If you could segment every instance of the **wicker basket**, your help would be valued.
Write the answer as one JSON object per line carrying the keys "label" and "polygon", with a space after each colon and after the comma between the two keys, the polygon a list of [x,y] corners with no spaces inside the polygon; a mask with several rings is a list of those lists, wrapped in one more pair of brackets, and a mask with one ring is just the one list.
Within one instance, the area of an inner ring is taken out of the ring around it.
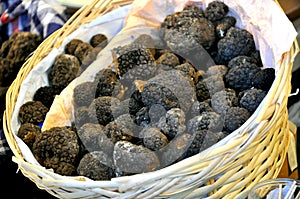
{"label": "wicker basket", "polygon": [[277,177],[285,160],[290,140],[295,132],[291,132],[288,119],[287,102],[291,89],[291,73],[294,59],[299,50],[296,40],[288,52],[284,53],[281,60],[280,67],[273,84],[267,95],[253,115],[247,120],[245,124],[222,140],[201,153],[162,169],[152,172],[114,178],[109,181],[96,181],[80,176],[63,176],[41,166],[30,163],[25,160],[21,148],[16,141],[11,126],[11,119],[20,88],[21,83],[36,64],[49,53],[51,49],[60,45],[65,37],[69,35],[82,24],[87,23],[99,16],[123,5],[132,2],[119,0],[95,0],[92,4],[81,8],[65,25],[62,29],[58,30],[43,42],[23,66],[7,92],[3,128],[10,147],[14,154],[13,161],[17,163],[22,173],[31,180],[40,188],[59,198],[177,198],[246,198],[248,192],[252,186],[261,181]]}

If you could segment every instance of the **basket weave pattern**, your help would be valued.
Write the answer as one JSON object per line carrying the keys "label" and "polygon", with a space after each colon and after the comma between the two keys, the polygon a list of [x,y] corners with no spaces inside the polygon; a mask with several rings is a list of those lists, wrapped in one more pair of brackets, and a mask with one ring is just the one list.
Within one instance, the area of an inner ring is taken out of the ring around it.
{"label": "basket weave pattern", "polygon": [[90,22],[97,17],[132,2],[128,0],[94,0],[91,4],[83,7],[75,13],[62,29],[57,31],[45,40],[23,66],[7,92],[6,101],[6,109],[3,120],[3,128],[10,147],[14,154],[13,161],[17,163],[22,173],[36,184],[40,189],[44,189],[54,196],[61,198],[99,198],[103,197],[116,198],[153,198],[157,197],[192,198],[245,198],[250,188],[259,181],[276,178],[286,157],[290,138],[290,133],[287,108],[287,102],[291,89],[291,72],[294,59],[299,50],[296,40],[290,51],[283,55],[280,67],[270,91],[253,115],[249,118],[245,124],[222,140],[208,149],[196,155],[168,167],[153,172],[115,178],[109,181],[95,181],[82,176],[73,177],[56,174],[51,170],[25,161],[20,148],[16,141],[11,128],[11,118],[22,82],[35,65],[49,53],[51,49],[60,45],[65,37],[71,33],[82,24]]}

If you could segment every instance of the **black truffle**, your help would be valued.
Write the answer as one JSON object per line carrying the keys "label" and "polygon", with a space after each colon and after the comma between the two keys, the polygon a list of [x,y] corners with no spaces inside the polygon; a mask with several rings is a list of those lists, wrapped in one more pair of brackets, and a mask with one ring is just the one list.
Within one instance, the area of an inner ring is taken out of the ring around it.
{"label": "black truffle", "polygon": [[222,131],[224,122],[222,116],[214,112],[203,112],[201,115],[197,116],[194,117],[187,122],[187,131],[188,133],[192,133],[199,130],[208,130],[213,132],[217,132]]}
{"label": "black truffle", "polygon": [[89,43],[90,43],[92,47],[102,48],[103,49],[108,43],[108,39],[106,35],[104,34],[99,33],[94,35],[93,35],[90,40]]}
{"label": "black truffle", "polygon": [[56,57],[52,66],[49,72],[48,77],[51,86],[55,86],[61,88],[65,88],[71,81],[77,77],[80,69],[80,64],[77,58],[72,55],[65,54],[61,54]]}
{"label": "black truffle", "polygon": [[245,90],[247,91],[243,92],[240,101],[240,106],[246,109],[252,114],[257,108],[266,95],[268,93],[265,91],[260,89],[252,88],[254,89]]}
{"label": "black truffle", "polygon": [[147,127],[143,129],[140,134],[140,138],[143,140],[143,144],[145,147],[150,149],[154,151],[157,151],[166,146],[169,142],[167,137],[163,134],[159,128],[149,127]]}
{"label": "black truffle", "polygon": [[85,106],[89,106],[91,103],[95,98],[96,88],[96,84],[93,82],[84,82],[77,85],[76,86],[73,91],[73,96],[74,102],[77,107]]}
{"label": "black truffle", "polygon": [[224,116],[226,115],[227,110],[231,107],[238,106],[239,103],[237,102],[239,101],[234,90],[230,89],[226,89],[218,92],[211,96],[211,105],[213,109],[215,112]]}
{"label": "black truffle", "polygon": [[248,119],[250,117],[250,113],[247,110],[247,109],[239,107],[232,107],[228,109],[226,114],[224,118],[225,123],[224,124],[225,129],[230,133],[234,131],[244,124]]}
{"label": "black truffle", "polygon": [[114,164],[119,172],[132,173],[141,173],[148,172],[156,170],[160,167],[160,162],[155,152],[145,147],[141,146],[135,145],[127,141],[118,141],[115,145],[113,155]]}
{"label": "black truffle", "polygon": [[29,148],[32,149],[33,144],[35,141],[36,137],[40,132],[41,134],[41,128],[38,126],[30,123],[26,123],[21,125],[18,131],[18,137],[20,137]]}
{"label": "black truffle", "polygon": [[242,65],[231,68],[225,76],[225,81],[229,88],[231,88],[238,92],[249,89],[252,87],[252,83],[253,79],[256,74],[260,69],[256,64],[248,64],[246,65]]}
{"label": "black truffle", "polygon": [[254,40],[252,34],[247,31],[247,30],[235,27],[231,27],[224,38],[220,39],[217,45],[218,47],[218,53],[221,57],[223,60],[228,61],[239,55],[250,55],[251,52],[255,49],[255,45]]}
{"label": "black truffle", "polygon": [[165,116],[161,118],[158,124],[158,126],[167,137],[169,139],[173,139],[176,135],[181,134],[184,132],[185,132],[186,127],[185,122],[185,114],[181,109],[177,108],[173,108],[168,111],[167,112]]}
{"label": "black truffle", "polygon": [[74,174],[75,170],[75,166],[76,160],[79,150],[78,138],[75,132],[68,127],[54,127],[42,132],[36,136],[36,139],[33,145],[33,153],[39,162],[47,168],[53,168],[55,172],[64,175],[70,175]]}
{"label": "black truffle", "polygon": [[109,96],[102,96],[93,100],[89,107],[89,113],[91,118],[97,117],[99,124],[104,125],[105,125],[112,121],[120,115],[120,110],[118,110],[119,108],[120,102],[117,98]]}
{"label": "black truffle", "polygon": [[229,10],[228,6],[224,3],[220,1],[211,1],[213,2],[209,3],[207,7],[204,11],[205,17],[209,19],[211,21],[216,21],[222,19],[227,14]]}
{"label": "black truffle", "polygon": [[42,87],[41,87],[37,90],[36,91],[33,97],[34,102],[35,101],[39,101],[43,103],[49,110],[51,106],[56,95],[60,94],[61,91],[62,90],[54,86],[44,86]]}
{"label": "black truffle", "polygon": [[85,154],[82,159],[81,159],[77,168],[77,172],[78,174],[89,178],[93,180],[109,180],[114,177],[115,177],[115,173],[114,171],[112,157],[111,159],[108,155],[101,151],[96,151]]}
{"label": "black truffle", "polygon": [[19,117],[21,124],[28,123],[30,123],[38,125],[42,122],[43,122],[49,109],[39,101],[29,101],[21,105],[19,112]]}
{"label": "black truffle", "polygon": [[268,91],[271,87],[275,79],[275,69],[271,68],[266,68],[261,70],[256,73],[252,80],[252,86],[258,89],[261,89],[265,91]]}

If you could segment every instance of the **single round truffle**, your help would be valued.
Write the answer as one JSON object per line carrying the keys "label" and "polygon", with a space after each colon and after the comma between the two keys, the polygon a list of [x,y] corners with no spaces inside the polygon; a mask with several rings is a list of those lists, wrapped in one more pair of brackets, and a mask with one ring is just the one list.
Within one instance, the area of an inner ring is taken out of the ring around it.
{"label": "single round truffle", "polygon": [[99,33],[94,35],[93,35],[90,40],[89,43],[90,41],[91,46],[95,48],[95,47],[104,48],[108,43],[108,39],[106,35],[104,34]]}
{"label": "single round truffle", "polygon": [[194,117],[187,122],[187,131],[188,133],[192,133],[199,130],[208,130],[213,132],[217,132],[222,131],[224,122],[222,116],[214,112],[203,112],[201,115],[197,116]]}
{"label": "single round truffle", "polygon": [[147,127],[143,129],[140,134],[140,138],[142,138],[143,142],[143,144],[145,147],[150,149],[154,151],[157,151],[166,146],[169,142],[167,137],[161,132],[159,128],[149,127],[147,129]]}
{"label": "single round truffle", "polygon": [[255,50],[255,45],[253,37],[251,33],[244,29],[239,28],[235,27],[231,27],[224,38],[220,39],[217,45],[218,47],[218,53],[221,57],[223,59],[226,61],[229,61],[235,57],[241,55],[250,55],[254,48]]}
{"label": "single round truffle", "polygon": [[213,1],[209,3],[207,7],[204,11],[204,13],[205,17],[209,19],[211,21],[216,21],[222,19],[227,14],[229,10],[228,6],[224,3],[220,1]]}
{"label": "single round truffle", "polygon": [[80,63],[76,57],[72,55],[65,54],[61,54],[56,57],[52,66],[49,72],[48,77],[50,84],[50,85],[55,86],[61,88],[65,88],[71,81],[77,77],[80,69]]}
{"label": "single round truffle", "polygon": [[[55,172],[66,171],[66,173],[58,173],[64,175],[68,175],[73,174],[73,170],[71,165],[75,166],[76,160],[79,150],[78,138],[75,132],[68,127],[53,127],[50,129],[42,132],[36,136],[36,139],[33,145],[33,153],[34,155],[40,163],[48,168],[53,168]],[[67,167],[72,169],[66,169],[66,170],[62,169],[66,164],[71,164]]]}
{"label": "single round truffle", "polygon": [[93,82],[84,82],[77,85],[76,86],[73,91],[73,96],[75,105],[78,107],[85,106],[89,106],[94,99],[95,99],[96,91],[96,84]]}
{"label": "single round truffle", "polygon": [[42,122],[43,122],[49,109],[39,101],[29,101],[21,105],[19,112],[19,119],[21,123],[22,124],[26,123],[30,123],[38,125]]}
{"label": "single round truffle", "polygon": [[232,107],[230,108],[229,108],[224,118],[225,123],[224,124],[226,130],[230,133],[234,131],[244,124],[248,119],[250,117],[250,113],[247,110],[247,109],[239,107]]}
{"label": "single round truffle", "polygon": [[112,157],[111,159],[108,155],[101,151],[96,151],[85,154],[82,159],[81,159],[77,168],[77,172],[78,174],[92,179],[93,180],[109,180],[114,177],[115,177],[115,173],[114,171]]}
{"label": "single round truffle", "polygon": [[240,106],[248,110],[251,114],[254,113],[254,112],[260,104],[266,95],[267,94],[266,91],[260,89],[252,88],[254,89],[245,90],[247,91],[243,92],[240,101]]}

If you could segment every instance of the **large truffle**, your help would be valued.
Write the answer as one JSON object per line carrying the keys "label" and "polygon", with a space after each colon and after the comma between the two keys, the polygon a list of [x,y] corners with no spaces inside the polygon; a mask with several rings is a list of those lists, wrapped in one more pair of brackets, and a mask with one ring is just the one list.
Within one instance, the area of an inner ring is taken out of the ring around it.
{"label": "large truffle", "polygon": [[244,65],[236,66],[232,68],[231,68],[225,76],[225,81],[229,88],[231,88],[238,92],[249,89],[252,87],[252,83],[253,79],[256,74],[260,69],[256,64],[248,64]]}
{"label": "large truffle", "polygon": [[180,71],[176,70],[172,70],[164,72],[157,75],[153,78],[147,81],[141,94],[142,96],[142,100],[145,105],[150,108],[153,104],[159,104],[163,106],[166,110],[170,110],[172,108],[181,108],[185,113],[189,109],[191,105],[195,100],[195,94],[194,89],[191,85],[189,79],[184,76]]}
{"label": "large truffle", "polygon": [[76,86],[73,91],[73,96],[74,102],[77,107],[85,106],[89,106],[94,99],[95,99],[96,93],[96,83],[92,82],[84,82],[77,85]]}
{"label": "large truffle", "polygon": [[36,139],[33,145],[33,153],[39,162],[47,168],[51,168],[54,169],[54,172],[64,175],[70,175],[74,174],[75,170],[75,165],[77,156],[79,152],[79,147],[77,134],[68,127],[54,127],[42,132],[36,136]]}

